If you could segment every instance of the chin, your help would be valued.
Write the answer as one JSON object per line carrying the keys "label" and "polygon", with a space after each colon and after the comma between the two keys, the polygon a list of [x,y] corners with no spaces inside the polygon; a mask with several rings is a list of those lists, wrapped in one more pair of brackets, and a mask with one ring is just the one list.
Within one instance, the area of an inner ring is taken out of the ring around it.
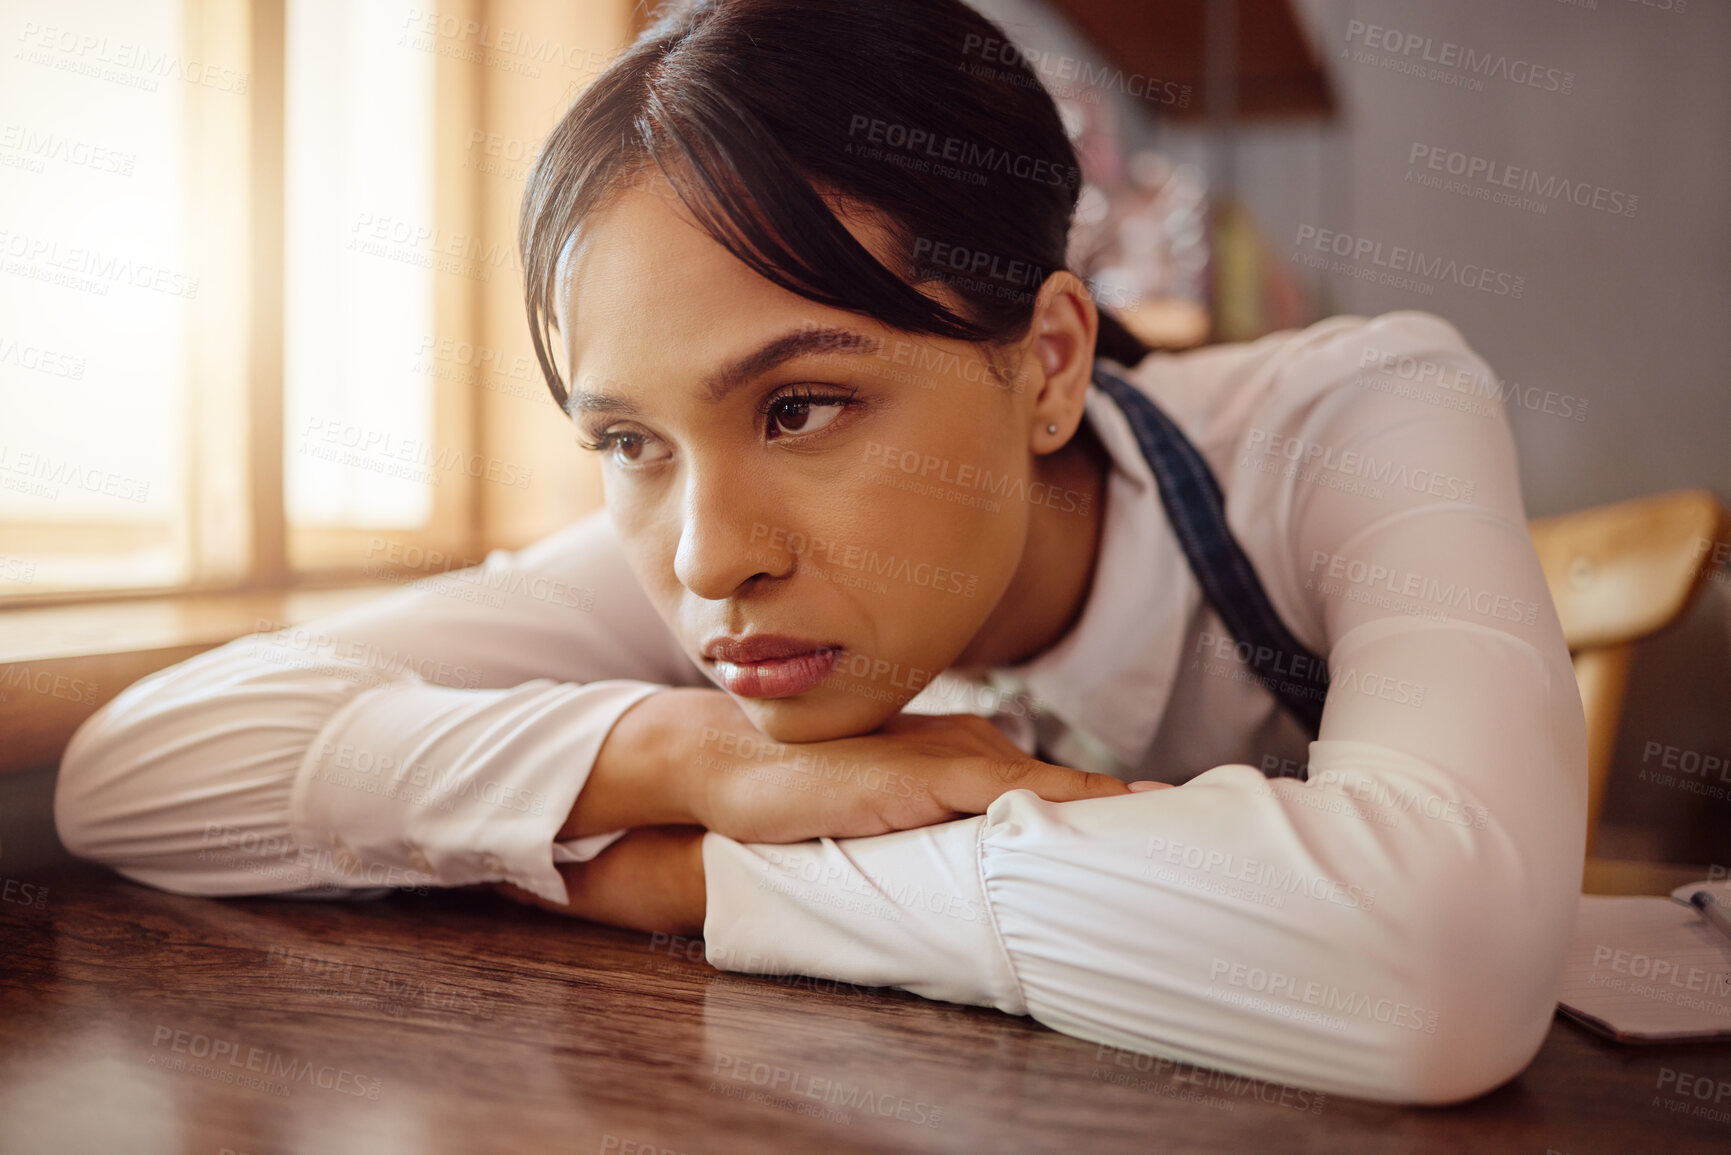
{"label": "chin", "polygon": [[819,689],[794,698],[770,699],[734,698],[757,729],[776,741],[786,743],[808,743],[855,736],[871,732],[899,712],[904,702],[880,701],[843,691],[825,692]]}

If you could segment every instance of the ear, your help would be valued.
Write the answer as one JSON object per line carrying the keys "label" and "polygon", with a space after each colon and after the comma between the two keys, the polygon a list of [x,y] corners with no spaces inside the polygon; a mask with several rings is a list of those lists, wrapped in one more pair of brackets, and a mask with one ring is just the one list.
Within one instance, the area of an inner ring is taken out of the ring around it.
{"label": "ear", "polygon": [[[1081,422],[1087,390],[1092,378],[1098,319],[1096,306],[1082,281],[1069,271],[1057,271],[1047,278],[1037,296],[1027,340],[1029,356],[1023,358],[1026,386],[1034,399],[1028,432],[1030,449],[1039,455],[1053,452],[1068,442]],[[1048,426],[1056,426],[1056,432],[1048,432]]]}

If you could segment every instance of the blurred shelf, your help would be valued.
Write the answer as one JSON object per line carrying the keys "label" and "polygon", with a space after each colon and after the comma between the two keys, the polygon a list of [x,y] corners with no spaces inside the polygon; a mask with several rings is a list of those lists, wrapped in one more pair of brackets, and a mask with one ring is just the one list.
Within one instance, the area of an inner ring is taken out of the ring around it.
{"label": "blurred shelf", "polygon": [[[1140,77],[1150,111],[1162,116],[1195,121],[1211,111],[1207,54],[1209,0],[1051,0],[1054,6],[1110,63],[1130,78]],[[1338,104],[1326,65],[1309,39],[1289,0],[1216,0],[1231,5],[1231,23],[1236,29],[1232,66],[1226,78],[1232,88],[1228,97],[1235,120],[1336,116]]]}
{"label": "blurred shelf", "polygon": [[1114,313],[1132,333],[1151,346],[1164,349],[1181,349],[1202,345],[1209,337],[1210,321],[1206,308],[1199,303],[1179,298],[1153,298],[1126,308],[1114,309]]}

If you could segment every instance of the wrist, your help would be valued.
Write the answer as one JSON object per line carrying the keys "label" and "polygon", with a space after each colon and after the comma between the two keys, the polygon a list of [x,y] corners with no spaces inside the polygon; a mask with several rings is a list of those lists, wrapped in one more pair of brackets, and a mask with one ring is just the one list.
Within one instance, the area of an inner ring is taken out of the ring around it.
{"label": "wrist", "polygon": [[698,690],[680,704],[685,724],[678,732],[673,758],[672,780],[689,814],[687,821],[706,829],[714,829],[718,814],[726,802],[719,796],[729,776],[730,767],[722,754],[722,736],[755,731],[749,720],[726,692],[718,690]]}
{"label": "wrist", "polygon": [[686,858],[683,874],[688,886],[684,893],[684,906],[681,913],[687,934],[693,937],[701,937],[704,931],[707,909],[707,892],[703,853],[703,846],[707,832],[698,830],[691,836],[685,850]]}
{"label": "wrist", "polygon": [[694,729],[691,695],[709,691],[670,688],[653,692],[631,705],[615,720],[596,755],[588,777],[558,835],[560,841],[623,829],[657,825],[696,825],[699,821],[691,801],[692,755],[698,737],[685,733]]}

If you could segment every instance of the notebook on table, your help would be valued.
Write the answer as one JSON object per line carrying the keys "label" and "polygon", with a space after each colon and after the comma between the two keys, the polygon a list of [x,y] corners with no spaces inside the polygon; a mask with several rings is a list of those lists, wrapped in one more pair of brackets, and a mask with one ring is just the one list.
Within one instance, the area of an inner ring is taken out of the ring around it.
{"label": "notebook on table", "polygon": [[1731,937],[1710,922],[1690,903],[1690,895],[1703,889],[1731,908],[1731,880],[1712,880],[1679,886],[1670,897],[1581,895],[1558,1010],[1597,1032],[1624,1043],[1668,1042],[1731,1039]]}

